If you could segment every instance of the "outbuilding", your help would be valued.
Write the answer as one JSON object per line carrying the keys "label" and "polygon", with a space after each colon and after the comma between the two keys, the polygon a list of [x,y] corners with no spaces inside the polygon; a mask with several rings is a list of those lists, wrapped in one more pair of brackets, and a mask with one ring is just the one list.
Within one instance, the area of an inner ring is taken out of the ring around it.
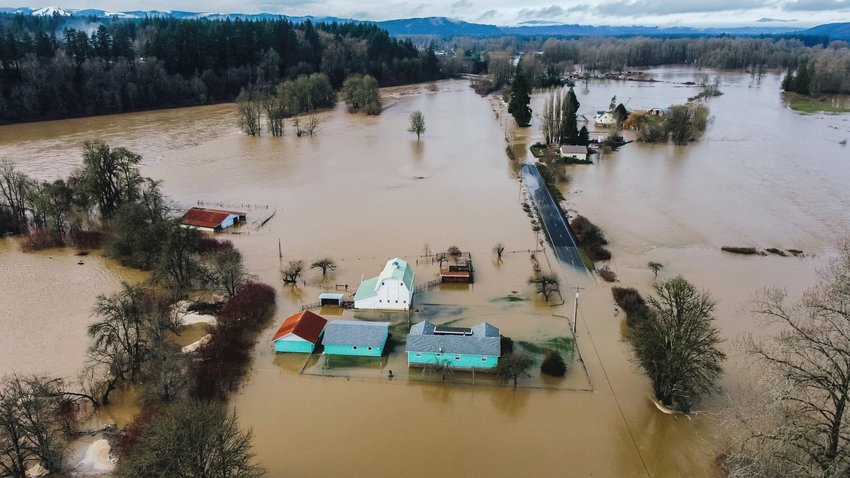
{"label": "outbuilding", "polygon": [[415,275],[408,262],[399,258],[395,258],[388,261],[379,276],[363,280],[354,295],[354,303],[355,309],[409,310],[414,292],[414,281]]}
{"label": "outbuilding", "polygon": [[217,232],[235,225],[246,221],[246,212],[203,208],[199,207],[192,207],[186,212],[181,220],[181,224],[185,227],[195,228],[207,232]]}
{"label": "outbuilding", "polygon": [[389,322],[371,322],[352,320],[335,320],[327,323],[322,341],[324,348],[324,353],[328,355],[371,356],[377,357],[382,356],[389,333]]}
{"label": "outbuilding", "polygon": [[430,364],[444,363],[453,368],[469,370],[490,369],[495,369],[501,354],[501,342],[499,329],[485,321],[470,328],[439,326],[426,320],[413,326],[408,334],[406,349],[409,367],[426,366]]}
{"label": "outbuilding", "polygon": [[273,337],[276,352],[291,352],[312,353],[322,334],[327,323],[326,319],[308,310],[306,310],[287,318]]}
{"label": "outbuilding", "polygon": [[343,307],[344,301],[344,294],[340,293],[321,293],[319,296],[321,306],[330,306]]}
{"label": "outbuilding", "polygon": [[559,150],[560,156],[563,159],[578,161],[587,161],[588,151],[586,146],[574,145],[561,145]]}

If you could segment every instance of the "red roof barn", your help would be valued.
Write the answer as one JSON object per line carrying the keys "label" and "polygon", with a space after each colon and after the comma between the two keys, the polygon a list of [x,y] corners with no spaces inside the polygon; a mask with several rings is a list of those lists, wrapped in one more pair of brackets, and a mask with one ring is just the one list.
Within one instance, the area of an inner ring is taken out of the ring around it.
{"label": "red roof barn", "polygon": [[216,232],[234,225],[246,221],[246,212],[203,208],[197,207],[191,207],[184,215],[181,221],[182,225],[210,232]]}
{"label": "red roof barn", "polygon": [[326,319],[308,310],[306,310],[287,318],[274,336],[275,350],[279,352],[301,352],[312,353],[322,334],[327,321]]}

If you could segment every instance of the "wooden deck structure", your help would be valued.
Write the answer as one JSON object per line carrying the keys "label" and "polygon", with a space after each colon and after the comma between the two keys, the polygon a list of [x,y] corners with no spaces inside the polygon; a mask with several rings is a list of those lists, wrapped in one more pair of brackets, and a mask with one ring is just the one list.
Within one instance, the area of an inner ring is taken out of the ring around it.
{"label": "wooden deck structure", "polygon": [[459,255],[446,255],[446,261],[440,263],[440,275],[443,282],[474,283],[474,268],[470,252],[463,252]]}

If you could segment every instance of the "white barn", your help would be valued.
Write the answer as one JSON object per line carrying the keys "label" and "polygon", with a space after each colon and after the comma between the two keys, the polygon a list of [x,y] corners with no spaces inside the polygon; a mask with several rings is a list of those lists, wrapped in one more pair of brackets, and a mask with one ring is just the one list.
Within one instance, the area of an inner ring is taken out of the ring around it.
{"label": "white barn", "polygon": [[414,272],[407,262],[399,258],[395,258],[388,261],[379,276],[363,280],[354,296],[354,303],[355,309],[376,309],[399,310],[410,310],[414,289]]}
{"label": "white barn", "polygon": [[614,126],[618,122],[612,112],[598,111],[594,119],[596,125],[606,127]]}

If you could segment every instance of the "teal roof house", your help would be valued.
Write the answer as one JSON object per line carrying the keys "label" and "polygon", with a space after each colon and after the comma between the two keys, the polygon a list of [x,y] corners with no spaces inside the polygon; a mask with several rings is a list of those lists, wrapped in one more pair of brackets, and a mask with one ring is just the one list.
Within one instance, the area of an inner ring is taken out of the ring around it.
{"label": "teal roof house", "polygon": [[363,280],[354,296],[354,303],[355,309],[410,310],[414,289],[414,281],[415,275],[408,262],[399,258],[395,258],[388,261],[379,276]]}
{"label": "teal roof house", "polygon": [[330,355],[371,356],[377,357],[382,356],[389,333],[389,322],[369,322],[353,320],[330,320],[325,327],[322,342],[324,346],[324,353]]}
{"label": "teal roof house", "polygon": [[495,369],[501,354],[500,332],[495,326],[484,322],[470,328],[438,326],[426,320],[411,327],[407,340],[406,350],[410,367],[439,363],[446,363],[454,368],[468,370]]}

